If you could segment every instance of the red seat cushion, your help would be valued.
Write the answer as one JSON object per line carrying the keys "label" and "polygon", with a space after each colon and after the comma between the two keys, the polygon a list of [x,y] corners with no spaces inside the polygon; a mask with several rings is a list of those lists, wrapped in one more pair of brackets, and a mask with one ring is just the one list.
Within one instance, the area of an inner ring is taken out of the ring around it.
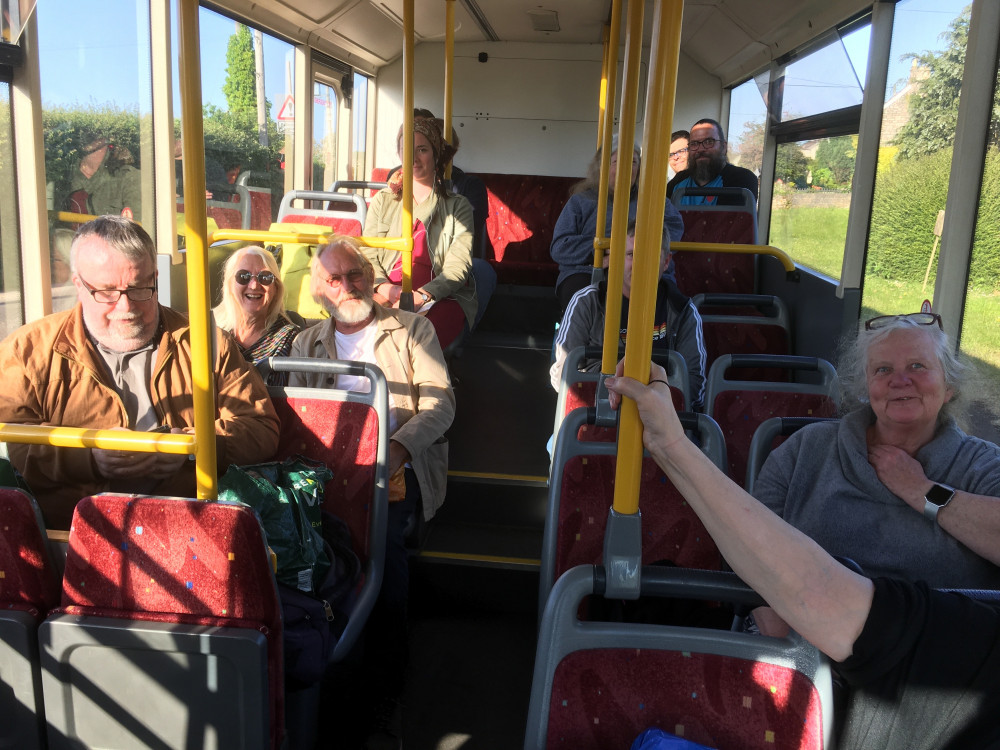
{"label": "red seat cushion", "polygon": [[20,490],[0,487],[0,516],[3,520],[0,544],[0,604],[6,608],[15,608],[33,611],[36,615],[43,614],[57,604],[59,597],[59,583],[56,572],[51,565],[47,549],[47,543],[31,498]]}
{"label": "red seat cushion", "polygon": [[556,668],[549,707],[547,747],[580,750],[604,750],[629,747],[634,737],[653,725],[684,738],[716,748],[772,748],[776,750],[822,749],[822,710],[818,692],[808,678],[793,669],[732,657],[684,652],[630,649],[596,649],[575,651],[567,655]]}
{"label": "red seat cushion", "polygon": [[[613,501],[617,457],[613,455],[571,457],[563,466],[555,563],[555,577],[576,565],[597,564],[602,560],[604,534],[609,509]],[[695,513],[651,458],[645,457],[643,461],[639,492],[639,506],[642,511],[642,565],[668,560],[678,567],[718,570],[721,565],[721,558],[716,545]]]}

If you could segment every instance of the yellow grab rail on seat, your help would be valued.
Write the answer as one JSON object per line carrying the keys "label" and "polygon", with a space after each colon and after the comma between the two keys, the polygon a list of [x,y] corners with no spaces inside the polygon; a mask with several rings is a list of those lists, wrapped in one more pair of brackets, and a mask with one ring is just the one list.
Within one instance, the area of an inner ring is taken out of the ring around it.
{"label": "yellow grab rail on seat", "polygon": [[672,252],[717,252],[737,254],[755,254],[768,255],[777,259],[782,265],[787,273],[793,273],[797,271],[793,261],[787,253],[775,247],[766,245],[691,242],[679,241],[670,243]]}
{"label": "yellow grab rail on seat", "polygon": [[160,433],[115,429],[97,429],[59,426],[0,423],[0,441],[66,447],[92,448],[141,452],[156,452],[183,455],[194,455],[197,445],[195,435],[186,433]]}

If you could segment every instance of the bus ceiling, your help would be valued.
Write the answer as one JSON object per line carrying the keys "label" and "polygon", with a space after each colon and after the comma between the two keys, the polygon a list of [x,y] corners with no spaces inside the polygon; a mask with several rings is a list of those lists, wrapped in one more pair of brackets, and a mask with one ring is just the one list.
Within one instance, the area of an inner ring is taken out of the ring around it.
{"label": "bus ceiling", "polygon": [[[823,31],[834,27],[872,7],[872,0],[755,0],[686,0],[684,7],[681,47],[684,53],[726,86],[740,82]],[[415,43],[443,43],[446,1],[455,2],[456,43],[488,43],[599,44],[611,10],[611,0],[560,0],[541,6],[533,0],[415,0]],[[252,11],[257,21],[267,18],[272,31],[351,63],[360,71],[371,73],[401,57],[403,0],[369,0],[341,4],[332,11],[329,3],[318,0],[289,4],[276,0],[222,0],[211,5],[237,16]],[[652,17],[654,0],[645,0],[647,17]]]}

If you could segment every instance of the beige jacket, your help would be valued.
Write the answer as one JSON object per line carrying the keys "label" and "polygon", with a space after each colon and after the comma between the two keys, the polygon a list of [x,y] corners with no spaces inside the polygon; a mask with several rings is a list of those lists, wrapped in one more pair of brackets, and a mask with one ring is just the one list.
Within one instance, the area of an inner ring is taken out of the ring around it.
{"label": "beige jacket", "polygon": [[[21,327],[0,344],[0,422],[99,428],[129,427],[126,407],[109,380],[103,360],[87,336],[79,304],[70,311],[54,314]],[[222,472],[231,464],[250,464],[272,459],[278,446],[279,422],[259,373],[247,363],[231,336],[221,332],[217,339],[216,374],[216,440],[218,467]],[[114,489],[108,480],[98,474],[89,449],[9,443],[10,458],[36,496],[49,529],[68,529],[76,502],[88,495]],[[194,426],[190,335],[186,316],[163,306],[159,307],[161,331],[150,388],[153,406],[162,424],[180,428]],[[195,496],[194,463],[188,463],[173,477],[158,482],[154,494]]]}
{"label": "beige jacket", "polygon": [[[422,221],[427,230],[428,248],[435,278],[421,287],[436,300],[452,297],[460,304],[470,329],[474,321],[478,305],[474,279],[471,272],[474,223],[472,205],[462,196],[455,195],[441,196],[433,191],[424,202],[413,207],[413,219]],[[384,189],[373,197],[365,222],[364,236],[379,237],[401,237],[402,200],[396,200],[390,189]],[[387,281],[387,276],[400,257],[400,252],[377,248],[364,247],[364,252],[375,268],[375,287]]]}
{"label": "beige jacket", "polygon": [[[390,406],[396,410],[397,430],[389,438],[398,442],[409,452],[422,494],[424,518],[430,520],[444,501],[448,466],[448,445],[445,433],[454,419],[455,401],[442,351],[432,324],[423,316],[394,309],[387,309],[375,304],[374,308],[378,333],[374,346],[376,363],[385,375],[388,385]],[[294,342],[289,356],[337,359],[334,319],[328,319],[301,332]],[[292,372],[289,376],[289,386],[322,388],[333,386],[325,374]]]}

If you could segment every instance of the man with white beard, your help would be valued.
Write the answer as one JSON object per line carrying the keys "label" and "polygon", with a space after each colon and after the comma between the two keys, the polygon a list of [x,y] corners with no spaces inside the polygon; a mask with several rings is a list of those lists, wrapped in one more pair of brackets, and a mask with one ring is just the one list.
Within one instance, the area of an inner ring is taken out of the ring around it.
{"label": "man with white beard", "polygon": [[[389,392],[389,518],[384,580],[379,598],[368,624],[365,651],[367,692],[375,717],[370,721],[369,745],[377,741],[391,747],[400,739],[398,726],[387,725],[391,714],[398,724],[397,700],[402,689],[406,657],[406,605],[408,594],[408,560],[403,536],[411,516],[421,511],[428,521],[444,500],[447,477],[448,447],[444,434],[454,418],[455,400],[441,348],[432,324],[424,316],[373,303],[375,271],[354,237],[335,236],[312,260],[312,294],[330,313],[330,318],[299,333],[294,342],[289,356],[361,361],[377,365],[386,376]],[[290,372],[289,387],[299,386],[367,391],[369,384],[366,378]]]}
{"label": "man with white beard", "polygon": [[[0,344],[0,423],[138,430],[164,429],[176,433],[193,431],[194,417],[190,333],[186,316],[158,303],[156,254],[151,237],[137,224],[119,216],[101,216],[83,225],[74,236],[70,252],[72,279],[79,297],[74,308],[22,326]],[[194,464],[184,455],[9,443],[11,462],[21,472],[39,503],[48,529],[69,529],[75,503],[85,496],[107,491],[194,497],[195,489]],[[215,345],[217,458],[219,468],[271,459],[277,449],[279,424],[262,379],[227,333],[220,333]]]}
{"label": "man with white beard", "polygon": [[[667,197],[672,197],[674,190],[681,187],[686,188],[739,187],[748,189],[756,200],[758,193],[758,179],[750,170],[727,163],[727,145],[721,125],[717,121],[706,118],[698,121],[691,129],[688,144],[688,155],[687,169],[674,176],[667,185]],[[724,205],[741,204],[742,200],[712,196],[685,196],[681,200],[681,205],[720,204]]]}

